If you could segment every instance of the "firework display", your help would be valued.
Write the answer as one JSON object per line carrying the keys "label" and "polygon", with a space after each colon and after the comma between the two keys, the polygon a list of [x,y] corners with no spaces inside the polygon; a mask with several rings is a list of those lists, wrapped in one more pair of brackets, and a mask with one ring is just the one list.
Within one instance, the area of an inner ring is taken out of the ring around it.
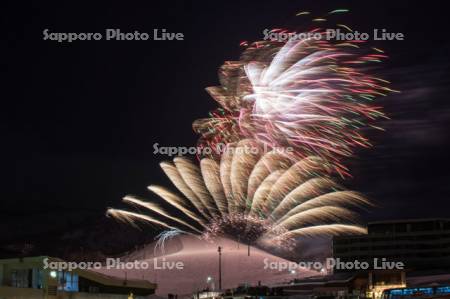
{"label": "firework display", "polygon": [[[366,128],[380,128],[375,125],[376,120],[385,116],[380,107],[374,104],[375,99],[394,91],[388,87],[388,82],[368,73],[370,63],[379,62],[387,57],[380,49],[363,47],[363,40],[341,41],[331,40],[326,30],[315,27],[308,32],[300,34],[277,29],[271,31],[275,40],[267,40],[255,42],[246,48],[239,61],[227,61],[219,70],[220,86],[210,87],[206,90],[220,106],[208,118],[195,121],[193,125],[194,130],[201,135],[199,146],[217,149],[219,144],[225,144],[247,138],[252,138],[270,148],[291,147],[300,158],[313,155],[321,157],[336,168],[342,176],[348,175],[347,169],[341,162],[342,157],[350,157],[356,147],[370,147],[370,143],[363,133]],[[283,33],[292,38],[284,41],[279,40]],[[352,31],[348,26],[338,24],[341,30]]]}
{"label": "firework display", "polygon": [[124,201],[130,204],[147,209],[149,213],[143,214],[109,208],[108,213],[118,219],[134,223],[141,220],[165,227],[173,234],[174,229],[180,233],[198,235],[208,239],[217,236],[227,236],[249,243],[265,247],[276,246],[288,247],[296,237],[319,234],[362,233],[366,229],[357,224],[357,215],[351,211],[353,207],[368,206],[369,202],[361,195],[356,192],[346,190],[330,178],[327,164],[320,157],[312,156],[298,160],[283,152],[271,151],[266,153],[262,150],[248,150],[259,145],[257,141],[245,139],[235,144],[230,143],[220,162],[204,157],[200,162],[200,167],[189,159],[182,157],[175,158],[173,162],[162,162],[161,168],[183,196],[159,186],[148,186],[149,190],[160,197],[167,204],[178,210],[178,216],[174,216],[158,205],[130,196],[125,196]]}
{"label": "firework display", "polygon": [[[125,203],[148,210],[144,214],[110,208],[107,213],[118,219],[132,223],[143,221],[167,228],[167,232],[160,235],[162,241],[180,233],[196,235],[208,239],[220,236],[226,236],[263,247],[288,247],[300,237],[316,235],[333,235],[343,233],[364,233],[366,229],[358,224],[355,208],[369,206],[369,202],[359,193],[347,190],[335,181],[334,176],[347,177],[349,173],[342,160],[353,155],[356,147],[369,147],[370,143],[363,131],[371,127],[380,129],[374,124],[377,119],[385,117],[380,107],[374,104],[376,98],[392,92],[387,81],[370,75],[368,63],[380,61],[386,57],[381,49],[364,48],[361,41],[342,42],[329,40],[326,30],[315,27],[299,37],[285,40],[266,40],[247,44],[239,61],[227,61],[219,70],[220,86],[210,87],[206,90],[220,106],[206,118],[194,121],[193,128],[200,136],[198,143],[199,149],[210,149],[198,155],[198,164],[184,157],[177,157],[171,162],[161,162],[162,169],[179,192],[173,192],[161,186],[150,186],[149,190],[160,197],[173,213],[159,205],[129,196],[124,198]],[[275,29],[270,34],[292,33],[285,30]],[[350,32],[349,26],[336,25]],[[335,10],[329,14],[340,13],[344,10]],[[322,22],[326,19],[320,18],[312,20]]]}

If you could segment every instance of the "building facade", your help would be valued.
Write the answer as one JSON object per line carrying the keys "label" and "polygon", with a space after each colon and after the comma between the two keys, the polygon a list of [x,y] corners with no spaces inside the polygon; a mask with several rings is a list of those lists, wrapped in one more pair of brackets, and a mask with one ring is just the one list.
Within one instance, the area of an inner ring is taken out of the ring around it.
{"label": "building facade", "polygon": [[367,261],[370,265],[374,265],[374,259],[380,261],[384,259],[389,262],[400,262],[404,264],[406,270],[412,271],[423,270],[450,270],[450,219],[417,219],[413,220],[383,221],[368,223],[368,234],[360,236],[341,236],[333,238],[333,254],[334,258],[344,261],[353,261],[356,259],[360,261]]}
{"label": "building facade", "polygon": [[144,298],[149,295],[154,294],[156,285],[145,280],[124,280],[87,270],[75,269],[71,271],[56,271],[48,269],[44,269],[44,259],[49,263],[54,262],[63,262],[59,259],[43,256],[39,257],[30,257],[0,260],[0,299],[63,299],[67,298],[76,299],[99,299],[103,298],[118,299],[128,299],[132,293],[134,298]]}

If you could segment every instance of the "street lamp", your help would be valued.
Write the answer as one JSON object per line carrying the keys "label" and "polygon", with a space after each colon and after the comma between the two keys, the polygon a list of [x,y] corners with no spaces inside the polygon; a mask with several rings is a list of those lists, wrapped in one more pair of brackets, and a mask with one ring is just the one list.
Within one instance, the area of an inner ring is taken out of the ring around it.
{"label": "street lamp", "polygon": [[218,246],[219,263],[219,270],[218,268],[219,276],[219,290],[223,289],[222,288],[222,270],[221,263],[222,247],[220,246]]}
{"label": "street lamp", "polygon": [[294,275],[294,281],[296,281],[298,277],[298,275],[296,274],[298,274],[296,270],[292,269],[291,271],[290,269],[290,274]]}
{"label": "street lamp", "polygon": [[214,291],[215,289],[215,285],[214,280],[212,276],[208,276],[206,280],[207,284],[207,287],[209,291]]}

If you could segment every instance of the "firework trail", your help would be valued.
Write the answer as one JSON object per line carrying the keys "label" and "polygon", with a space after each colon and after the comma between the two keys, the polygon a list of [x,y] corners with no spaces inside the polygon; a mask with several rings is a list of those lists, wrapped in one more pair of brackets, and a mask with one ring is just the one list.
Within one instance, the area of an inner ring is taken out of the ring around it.
{"label": "firework trail", "polygon": [[[162,206],[130,196],[123,199],[133,206],[147,209],[145,214],[109,208],[108,214],[134,225],[140,221],[164,227],[167,231],[162,234],[159,246],[163,246],[165,240],[179,234],[191,234],[207,239],[226,236],[261,247],[290,247],[296,238],[318,235],[332,235],[344,233],[358,234],[366,232],[358,223],[355,208],[371,206],[369,202],[359,193],[345,189],[332,179],[336,176],[347,177],[349,173],[342,160],[353,155],[356,148],[371,146],[364,132],[367,128],[381,129],[374,124],[380,118],[386,117],[381,108],[374,103],[377,98],[394,91],[387,86],[389,82],[371,75],[368,63],[382,61],[386,56],[381,49],[364,47],[363,41],[331,41],[324,29],[316,27],[303,33],[302,37],[296,32],[274,29],[269,34],[294,33],[297,38],[286,40],[265,40],[252,43],[242,43],[246,48],[238,61],[226,61],[219,70],[220,86],[208,87],[207,91],[220,106],[210,113],[210,117],[193,122],[193,128],[200,136],[198,143],[200,149],[198,165],[183,156],[161,164],[162,169],[178,191],[177,194],[161,186],[149,186],[149,190],[164,200]],[[337,9],[327,15],[340,14],[348,10]],[[313,22],[323,23],[326,18],[314,18]],[[352,31],[348,26],[337,24],[340,29]],[[310,15],[306,11],[297,16]],[[164,206],[171,207],[169,212]]]}
{"label": "firework trail", "polygon": [[[370,142],[363,134],[363,130],[370,127],[380,129],[374,124],[377,119],[385,117],[380,107],[374,104],[377,97],[384,96],[394,91],[387,86],[389,82],[368,74],[370,62],[379,62],[386,57],[379,48],[363,48],[363,41],[334,41],[329,39],[326,31],[320,28],[314,28],[309,31],[287,41],[269,40],[259,41],[247,46],[239,61],[228,61],[219,69],[219,78],[221,85],[207,88],[208,92],[221,107],[211,113],[210,118],[195,120],[193,127],[201,136],[199,143],[201,147],[217,149],[219,144],[226,144],[246,138],[251,138],[270,148],[283,147],[292,147],[295,153],[301,158],[309,156],[319,156],[338,170],[342,176],[348,175],[346,167],[341,163],[341,158],[351,156],[357,147],[370,147]],[[272,34],[289,33],[277,28]],[[350,27],[339,24],[340,28],[351,31]],[[334,10],[330,14],[341,13],[347,10]],[[217,150],[213,153],[220,155]]]}
{"label": "firework trail", "polygon": [[[235,144],[230,144],[220,162],[204,157],[198,165],[187,158],[177,157],[174,161],[161,163],[162,168],[182,196],[158,186],[150,186],[149,190],[160,197],[165,204],[178,210],[172,214],[158,204],[148,202],[129,196],[125,197],[124,201],[138,207],[144,208],[148,211],[145,215],[124,210],[110,209],[107,213],[115,217],[135,224],[140,221],[161,225],[171,231],[196,235],[208,239],[223,236],[227,236],[251,244],[263,246],[291,246],[293,238],[311,235],[350,233],[360,233],[366,230],[358,224],[358,218],[353,208],[371,205],[364,197],[356,192],[346,190],[330,178],[327,167],[320,157],[308,157],[300,160],[292,158],[290,154],[272,151],[266,153],[255,140],[244,139]],[[173,233],[163,235],[171,237]],[[255,147],[250,151],[250,145]]]}
{"label": "firework trail", "polygon": [[160,253],[165,254],[165,242],[183,233],[183,232],[177,229],[170,229],[172,230],[167,230],[162,232],[155,237],[156,243],[154,249],[154,255],[156,256],[159,249]]}

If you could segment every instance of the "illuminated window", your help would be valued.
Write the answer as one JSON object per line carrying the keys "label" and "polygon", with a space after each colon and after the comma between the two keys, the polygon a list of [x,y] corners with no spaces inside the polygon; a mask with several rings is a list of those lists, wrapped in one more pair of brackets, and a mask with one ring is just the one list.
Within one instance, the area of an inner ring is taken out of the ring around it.
{"label": "illuminated window", "polygon": [[446,294],[450,294],[450,286],[446,286],[442,287],[437,287],[436,290],[436,294],[442,295]]}
{"label": "illuminated window", "polygon": [[67,292],[77,292],[79,291],[78,282],[78,274],[70,272],[63,271],[59,271],[57,275],[58,286],[58,290],[63,290]]}
{"label": "illuminated window", "polygon": [[42,289],[43,274],[43,270],[42,269],[34,268],[32,270],[32,286],[30,287],[37,289]]}
{"label": "illuminated window", "polygon": [[29,270],[27,269],[15,269],[11,271],[11,285],[12,287],[23,288],[28,288],[29,286],[29,279],[28,281],[29,274]]}

